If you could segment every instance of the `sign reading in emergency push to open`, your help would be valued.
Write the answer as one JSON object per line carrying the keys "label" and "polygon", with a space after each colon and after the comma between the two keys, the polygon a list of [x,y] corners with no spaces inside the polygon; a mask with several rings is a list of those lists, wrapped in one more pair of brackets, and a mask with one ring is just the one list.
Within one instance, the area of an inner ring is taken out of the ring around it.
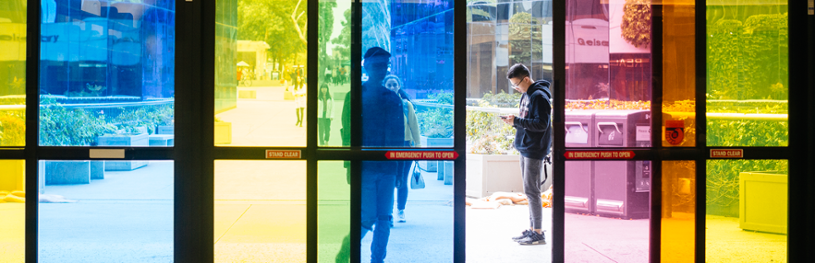
{"label": "sign reading in emergency push to open", "polygon": [[633,151],[568,151],[564,154],[567,159],[571,160],[592,159],[632,159],[635,155]]}
{"label": "sign reading in emergency push to open", "polygon": [[743,158],[743,149],[711,149],[710,152],[710,158]]}
{"label": "sign reading in emergency push to open", "polygon": [[457,152],[453,151],[388,151],[386,154],[387,159],[393,159],[397,160],[404,159],[413,159],[436,160],[455,160],[459,156]]}
{"label": "sign reading in emergency push to open", "polygon": [[301,151],[299,150],[266,150],[266,158],[269,159],[300,159],[301,157]]}

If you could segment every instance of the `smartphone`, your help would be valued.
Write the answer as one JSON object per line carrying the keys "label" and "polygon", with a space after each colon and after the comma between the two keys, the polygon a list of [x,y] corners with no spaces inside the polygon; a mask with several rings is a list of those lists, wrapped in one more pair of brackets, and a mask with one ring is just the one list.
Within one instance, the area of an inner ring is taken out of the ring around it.
{"label": "smartphone", "polygon": [[502,119],[507,119],[508,116],[498,116]]}

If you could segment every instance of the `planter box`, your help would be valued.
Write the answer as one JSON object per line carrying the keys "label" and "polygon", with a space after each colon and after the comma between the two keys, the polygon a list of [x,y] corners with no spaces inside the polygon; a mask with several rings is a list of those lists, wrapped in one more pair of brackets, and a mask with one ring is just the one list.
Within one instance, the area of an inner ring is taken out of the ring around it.
{"label": "planter box", "polygon": [[159,125],[157,129],[156,134],[166,134],[173,135],[174,133],[174,126],[169,126]]}
{"label": "planter box", "polygon": [[775,172],[741,172],[739,175],[739,222],[740,228],[747,230],[776,233],[781,234],[787,234],[788,204],[788,175]]}
{"label": "planter box", "polygon": [[[142,133],[137,135],[105,135],[99,137],[99,146],[149,146],[149,135],[146,133]],[[106,171],[128,171],[143,167],[147,165],[148,161],[105,161],[104,167]]]}
{"label": "planter box", "polygon": [[523,192],[523,183],[520,168],[520,164],[519,155],[498,155],[466,154],[466,195],[472,197],[479,198],[490,195],[496,192]]}
{"label": "planter box", "polygon": [[[454,147],[454,138],[430,138],[423,136],[421,138],[422,145],[425,147]],[[446,172],[445,174],[445,169],[441,168],[444,163],[450,161],[420,161],[422,167],[425,167],[428,172],[437,172],[437,180],[445,180]],[[454,175],[450,174],[449,176],[451,177]]]}
{"label": "planter box", "polygon": [[90,161],[90,167],[91,179],[95,180],[98,179],[104,179],[105,171],[105,162],[103,161]]}
{"label": "planter box", "polygon": [[174,135],[169,135],[163,134],[165,135],[150,135],[149,138],[149,145],[152,146],[162,146],[166,147],[170,146],[174,146]]}
{"label": "planter box", "polygon": [[44,161],[45,164],[43,168],[44,172],[45,185],[84,184],[89,184],[91,180],[91,168],[90,161]]}
{"label": "planter box", "polygon": [[231,144],[232,135],[231,132],[231,122],[215,122],[214,129],[214,138],[215,144]]}

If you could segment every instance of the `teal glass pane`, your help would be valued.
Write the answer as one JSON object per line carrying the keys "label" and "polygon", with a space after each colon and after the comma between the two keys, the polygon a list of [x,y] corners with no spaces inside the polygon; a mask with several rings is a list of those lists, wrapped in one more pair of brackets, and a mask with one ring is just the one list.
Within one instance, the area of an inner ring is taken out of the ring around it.
{"label": "teal glass pane", "polygon": [[144,1],[115,0],[103,1],[49,0],[42,0],[42,5],[39,94],[41,106],[39,120],[40,146],[172,146],[173,139],[175,43],[175,0]]}
{"label": "teal glass pane", "polygon": [[[39,161],[40,186],[38,219],[38,262],[171,262],[174,258],[174,163],[169,161],[54,161]],[[37,197],[37,192],[28,194]]]}
{"label": "teal glass pane", "polygon": [[320,0],[319,6],[320,10],[319,43],[319,86],[317,115],[318,119],[319,146],[350,146],[350,109],[350,78],[351,12],[351,0]]}
{"label": "teal glass pane", "polygon": [[453,1],[411,1],[365,0],[363,4],[362,44],[363,64],[362,120],[363,146],[374,147],[453,147],[453,64],[454,42],[453,34],[454,22]]}
{"label": "teal glass pane", "polygon": [[349,262],[350,258],[350,230],[351,226],[350,211],[350,162],[346,161],[320,161],[318,164],[318,262],[324,263]]}

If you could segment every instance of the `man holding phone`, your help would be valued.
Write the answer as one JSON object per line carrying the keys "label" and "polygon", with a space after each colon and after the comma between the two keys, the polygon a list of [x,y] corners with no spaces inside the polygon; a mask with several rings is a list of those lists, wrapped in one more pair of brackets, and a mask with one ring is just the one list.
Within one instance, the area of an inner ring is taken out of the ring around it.
{"label": "man holding phone", "polygon": [[550,82],[543,80],[535,81],[531,78],[529,69],[522,64],[515,64],[507,71],[507,77],[514,89],[522,94],[519,106],[519,115],[500,116],[503,121],[516,129],[514,146],[521,154],[520,161],[524,190],[529,201],[530,229],[524,230],[520,236],[512,239],[522,245],[529,245],[546,244],[542,229],[541,183],[548,178],[541,178],[544,160],[549,153],[552,141],[551,130],[551,99]]}

